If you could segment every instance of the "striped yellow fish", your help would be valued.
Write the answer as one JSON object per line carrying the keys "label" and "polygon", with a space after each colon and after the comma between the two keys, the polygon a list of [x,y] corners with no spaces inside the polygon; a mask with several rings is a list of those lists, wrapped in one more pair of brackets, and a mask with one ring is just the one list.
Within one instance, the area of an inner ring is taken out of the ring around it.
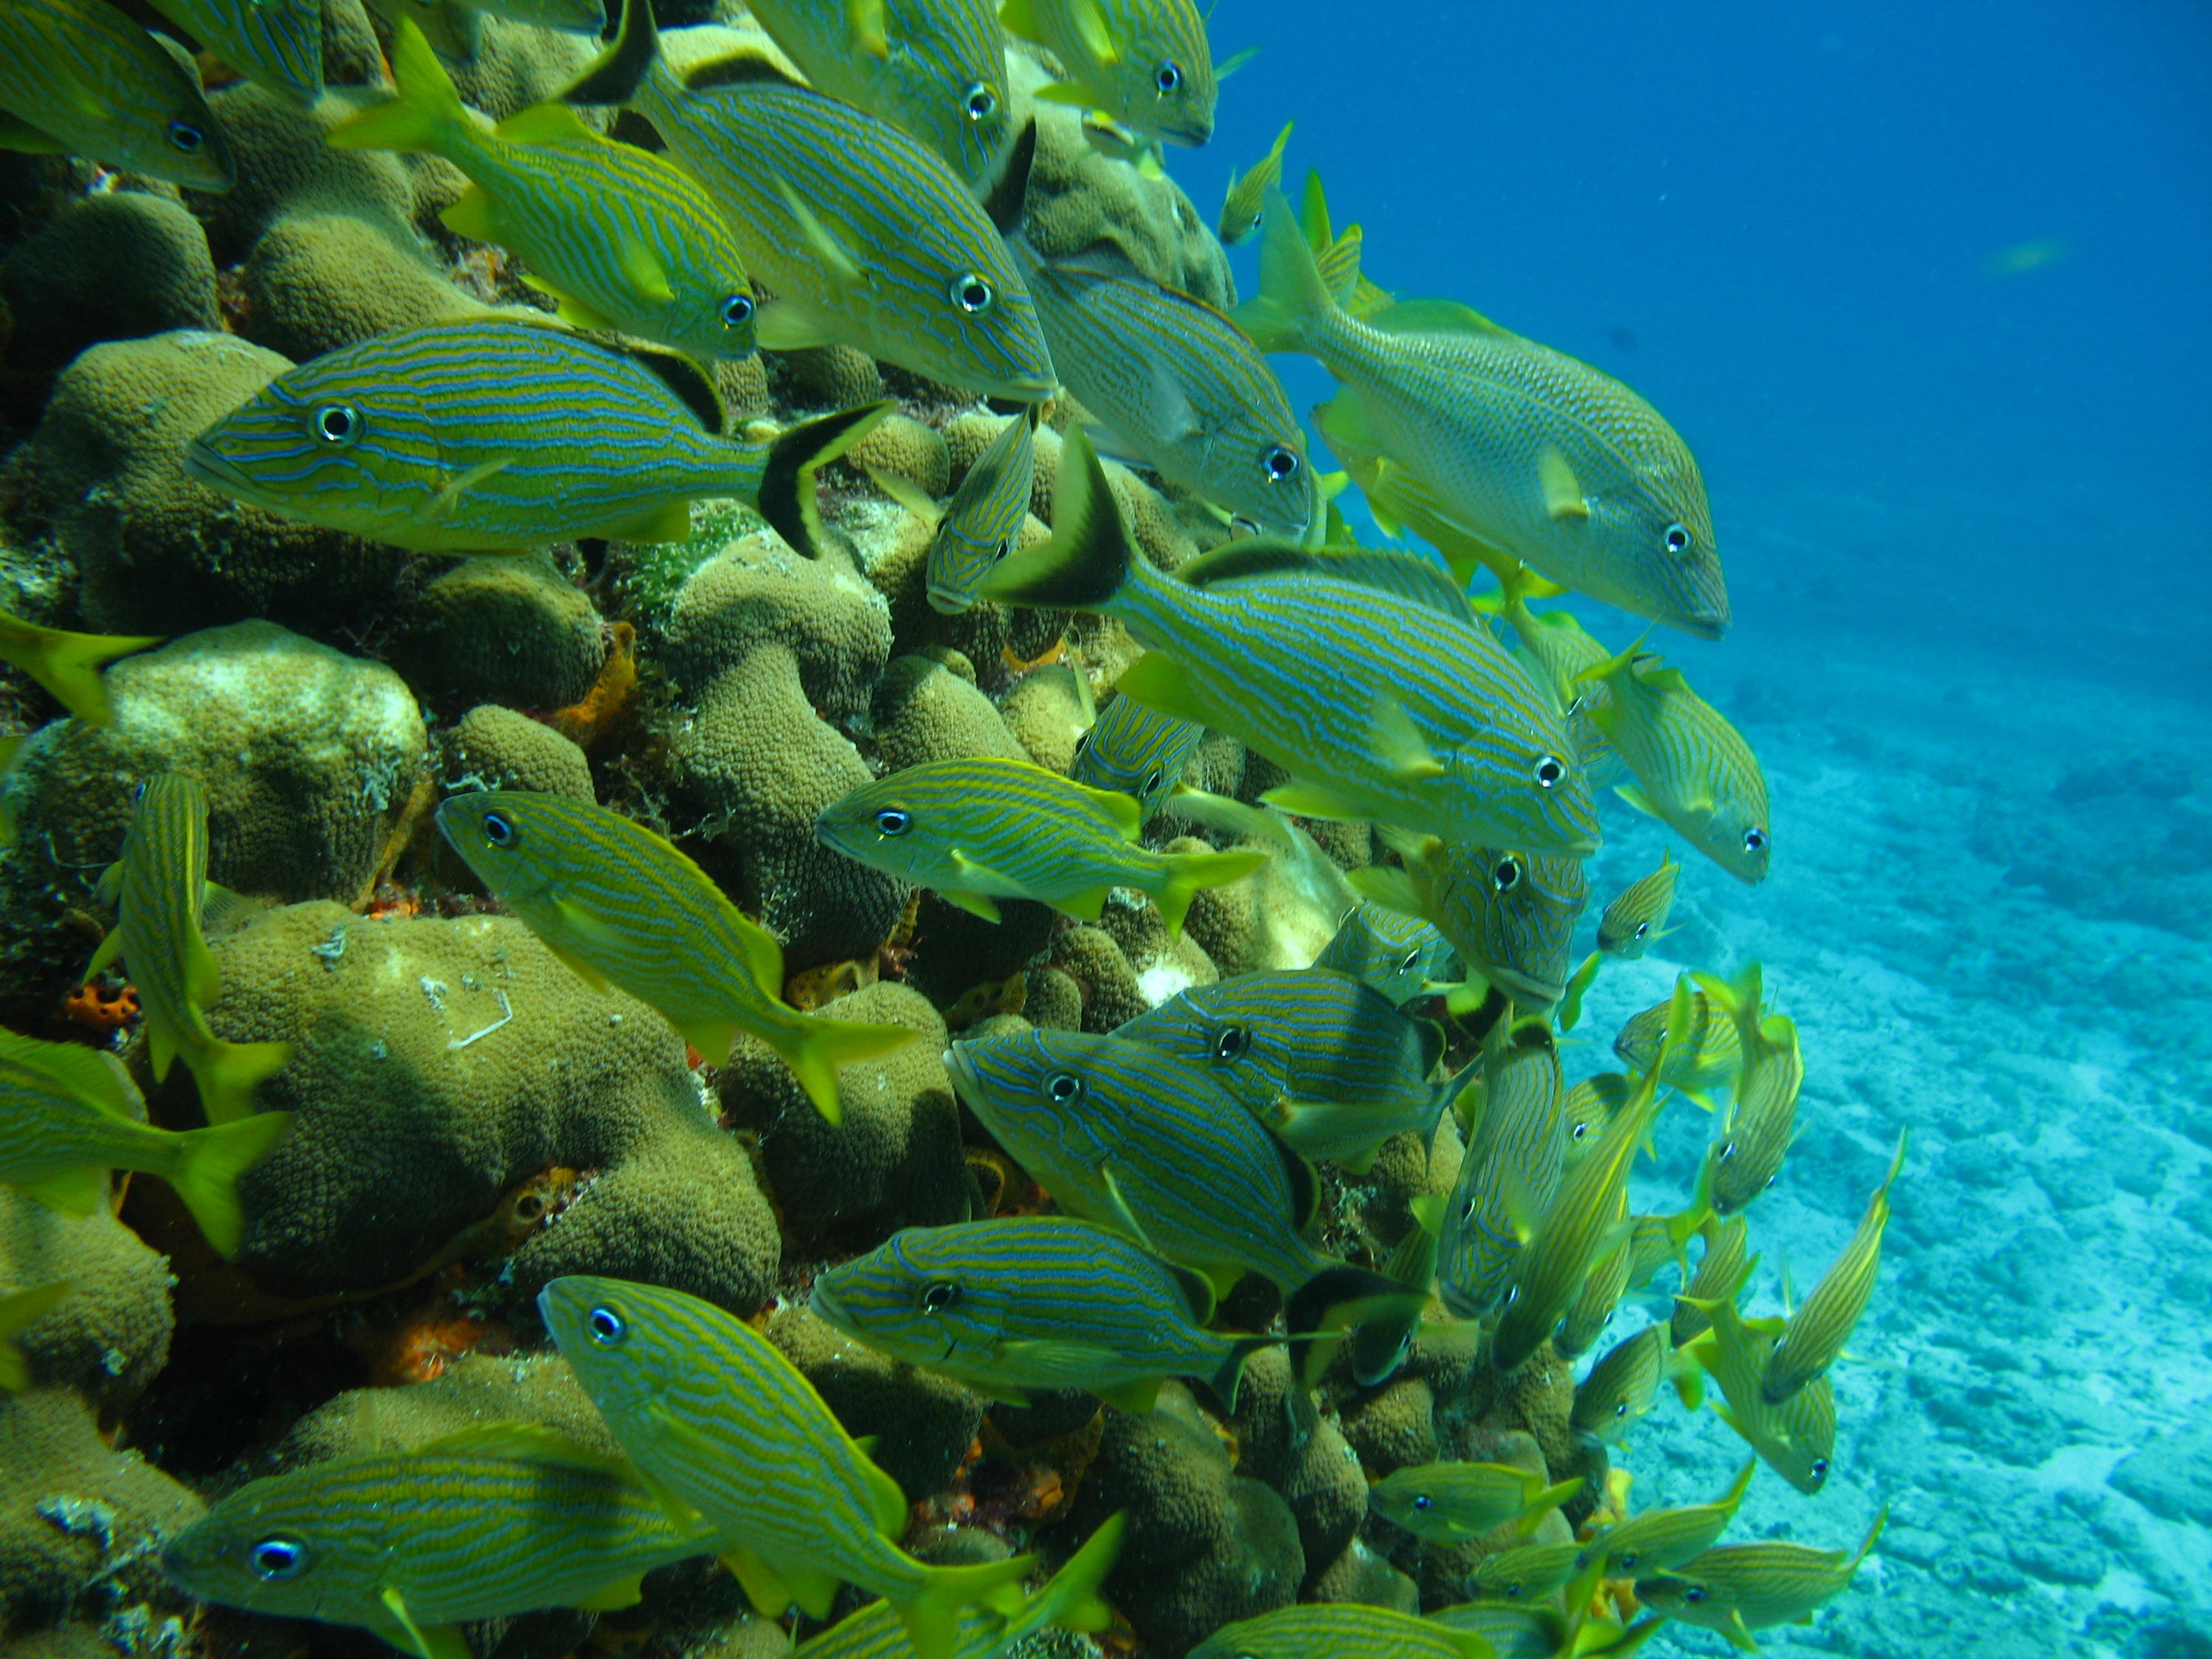
{"label": "striped yellow fish", "polygon": [[1242,175],[1232,175],[1218,222],[1217,234],[1224,245],[1235,246],[1247,240],[1259,228],[1266,192],[1280,187],[1283,154],[1295,123],[1285,123],[1266,155]]}
{"label": "striped yellow fish", "polygon": [[1737,1647],[1756,1651],[1752,1632],[1783,1624],[1805,1622],[1820,1606],[1845,1589],[1879,1538],[1888,1513],[1886,1506],[1876,1516],[1856,1552],[1822,1550],[1784,1541],[1766,1541],[1713,1548],[1687,1561],[1674,1572],[1636,1580],[1638,1600],[1664,1616],[1723,1633]]}
{"label": "striped yellow fish", "polygon": [[1710,1214],[1702,1219],[1698,1231],[1704,1244],[1698,1265],[1677,1297],[1669,1326],[1671,1344],[1678,1350],[1710,1328],[1711,1322],[1701,1310],[1712,1301],[1725,1300],[1733,1304],[1756,1264],[1757,1257],[1749,1255],[1747,1223],[1741,1214],[1726,1219]]}
{"label": "striped yellow fish", "polygon": [[1639,959],[1652,943],[1671,932],[1665,926],[1671,909],[1680,866],[1668,852],[1659,867],[1632,883],[1612,900],[1600,915],[1597,939],[1600,951],[1624,959]]}
{"label": "striped yellow fish", "polygon": [[1818,1377],[1823,1376],[1838,1357],[1866,1307],[1875,1283],[1883,1236],[1891,1213],[1887,1195],[1905,1159],[1905,1140],[1902,1133],[1887,1172],[1870,1200],[1858,1228],[1823,1276],[1787,1321],[1761,1376],[1760,1397],[1768,1407],[1779,1406]]}
{"label": "striped yellow fish", "polygon": [[1164,1376],[1200,1376],[1232,1410],[1248,1355],[1281,1340],[1267,1335],[1233,1336],[1206,1329],[1215,1311],[1213,1290],[1201,1276],[1162,1261],[1118,1231],[1070,1216],[1024,1216],[904,1231],[866,1255],[836,1264],[817,1277],[810,1304],[817,1314],[848,1335],[901,1359],[959,1378],[991,1398],[1025,1405],[1032,1390],[1085,1389],[1127,1411],[1149,1412]]}
{"label": "striped yellow fish", "polygon": [[145,31],[105,0],[9,0],[0,7],[0,149],[77,155],[204,192],[227,192],[234,180],[230,144],[210,113],[191,55],[170,37]]}
{"label": "striped yellow fish", "polygon": [[1534,1602],[1555,1594],[1574,1576],[1581,1547],[1575,1544],[1526,1544],[1491,1554],[1480,1561],[1465,1583],[1466,1594],[1480,1598],[1523,1604]]}
{"label": "striped yellow fish", "polygon": [[193,1072],[203,1107],[210,1124],[234,1122],[252,1115],[255,1087],[288,1063],[291,1045],[282,1042],[237,1043],[216,1036],[207,1017],[221,992],[220,975],[201,932],[201,914],[209,896],[207,799],[196,780],[165,772],[142,784],[121,858],[103,879],[100,892],[118,907],[118,925],[87,970],[89,980],[119,953],[144,1009],[152,1071],[157,1081],[164,1080],[179,1056]]}
{"label": "striped yellow fish", "polygon": [[711,1528],[679,1525],[620,1456],[585,1448],[540,1427],[497,1420],[472,1426],[408,1450],[353,1454],[250,1482],[223,1498],[168,1541],[161,1556],[164,1573],[191,1596],[264,1614],[364,1627],[407,1654],[454,1659],[471,1651],[459,1626],[556,1606],[605,1611],[636,1603],[644,1572],[720,1547]]}
{"label": "striped yellow fish", "polygon": [[825,1120],[840,1121],[836,1070],[904,1047],[915,1038],[910,1029],[830,1020],[796,1012],[781,1001],[783,961],[776,939],[737,909],[699,866],[661,837],[606,808],[553,794],[504,790],[450,797],[436,811],[440,831],[489,889],[586,981],[602,988],[610,982],[657,1009],[709,1062],[721,1063],[740,1030],[755,1036],[781,1056]]}
{"label": "striped yellow fish", "polygon": [[1192,0],[1002,0],[999,15],[1007,32],[1047,47],[1061,64],[1068,78],[1042,88],[1039,96],[1098,111],[1139,137],[1197,147],[1212,137],[1218,82],[1204,21]]}
{"label": "striped yellow fish", "polygon": [[1573,1431],[1602,1442],[1617,1443],[1656,1405],[1673,1353],[1667,1325],[1655,1323],[1621,1340],[1600,1358],[1577,1388],[1569,1422]]}
{"label": "striped yellow fish", "polygon": [[161,636],[104,636],[35,626],[0,611],[0,659],[21,670],[52,696],[71,714],[89,726],[106,726],[112,718],[112,708],[100,672],[108,662],[161,643]]}
{"label": "striped yellow fish", "polygon": [[303,105],[313,105],[323,93],[323,18],[320,0],[151,0],[156,9],[191,34],[201,45],[253,83],[275,95]]}
{"label": "striped yellow fish", "polygon": [[185,470],[209,487],[283,515],[420,551],[508,552],[586,536],[643,541],[680,540],[689,534],[693,500],[730,496],[754,504],[793,547],[811,557],[818,544],[812,471],[866,434],[887,405],[871,405],[799,423],[765,446],[722,436],[722,410],[703,374],[680,356],[597,343],[549,325],[499,319],[434,325],[377,337],[289,369],[187,446]]}
{"label": "striped yellow fish", "polygon": [[1093,448],[1079,430],[1063,441],[1050,542],[1006,561],[983,585],[982,595],[1019,605],[1092,611],[1121,620],[1150,647],[1118,680],[1119,692],[1166,714],[1231,733],[1297,780],[1263,798],[1285,811],[1313,817],[1375,819],[1453,840],[1582,854],[1595,848],[1598,830],[1589,792],[1549,700],[1475,619],[1449,579],[1426,562],[1393,553],[1319,553],[1260,540],[1230,544],[1163,577],[1137,552]]}
{"label": "striped yellow fish", "polygon": [[1313,964],[1358,976],[1394,1003],[1402,1006],[1428,994],[1431,987],[1453,981],[1458,973],[1451,945],[1434,927],[1410,915],[1364,900],[1346,912],[1334,933]]}
{"label": "striped yellow fish", "polygon": [[1383,1265],[1383,1274],[1422,1301],[1401,1313],[1378,1316],[1361,1324],[1348,1346],[1354,1380],[1364,1389],[1379,1387],[1389,1380],[1410,1356],[1436,1287],[1442,1205],[1432,1194],[1415,1199],[1411,1206],[1413,1223]]}
{"label": "striped yellow fish", "polygon": [[1141,826],[1136,801],[1129,796],[1086,787],[1029,762],[985,756],[924,763],[855,789],[820,812],[815,831],[822,842],[870,866],[909,880],[988,920],[998,921],[1000,897],[1030,898],[1083,920],[1097,921],[1113,887],[1129,887],[1152,896],[1171,936],[1176,935],[1194,893],[1239,880],[1263,866],[1268,854],[1258,849],[1198,854],[1158,854],[1136,843]]}
{"label": "striped yellow fish", "polygon": [[931,608],[942,614],[959,615],[974,606],[976,588],[995,564],[1010,554],[1019,541],[1034,489],[1034,435],[1042,405],[1030,404],[1023,414],[1010,418],[972,464],[944,507],[909,481],[872,469],[870,475],[878,487],[933,528],[925,568],[925,595]]}
{"label": "striped yellow fish", "polygon": [[1521,1536],[1531,1535],[1546,1515],[1579,1493],[1584,1483],[1580,1478],[1550,1486],[1544,1476],[1507,1464],[1443,1461],[1398,1469],[1370,1487],[1368,1498],[1371,1511],[1426,1542],[1443,1544],[1469,1541],[1509,1522],[1517,1522]]}
{"label": "striped yellow fish", "polygon": [[1759,1463],[1747,1460],[1725,1493],[1714,1503],[1648,1510],[1603,1528],[1581,1547],[1580,1567],[1593,1577],[1638,1577],[1673,1571],[1712,1547],[1736,1516]]}
{"label": "striped yellow fish", "polygon": [[1633,1080],[1625,1073],[1606,1072],[1579,1081],[1568,1089],[1565,1106],[1567,1155],[1571,1161],[1595,1147],[1607,1123],[1633,1094]]}
{"label": "striped yellow fish", "polygon": [[773,1620],[795,1604],[816,1619],[827,1619],[842,1583],[850,1583],[889,1600],[912,1640],[917,1659],[955,1659],[961,1609],[981,1602],[1010,1617],[1021,1610],[1020,1582],[1035,1560],[1029,1554],[975,1566],[928,1566],[898,1547],[908,1522],[907,1503],[896,1485],[846,1432],[806,1379],[772,1344],[736,1316],[679,1291],[572,1275],[552,1280],[538,1298],[545,1325],[624,1451],[675,1503],[725,1535],[723,1554],[760,1613]]}
{"label": "striped yellow fish", "polygon": [[1455,1314],[1473,1319],[1490,1313],[1510,1283],[1516,1259],[1556,1194],[1565,1159],[1564,1090],[1560,1064],[1550,1029],[1540,1018],[1519,1021],[1484,1055],[1484,1104],[1443,1217],[1438,1259],[1440,1295]]}
{"label": "striped yellow fish", "polygon": [[1319,524],[1321,502],[1302,428],[1277,377],[1246,334],[1227,318],[1199,299],[1124,270],[1030,260],[1024,267],[1056,368],[1072,394],[1111,433],[1111,447],[1261,532],[1303,542]]}
{"label": "striped yellow fish", "polygon": [[1634,1069],[1645,1072],[1658,1065],[1661,1087],[1678,1091],[1704,1109],[1712,1110],[1716,1091],[1733,1086],[1742,1063],[1741,1037],[1734,1019],[1701,988],[1689,992],[1687,1011],[1680,1036],[1661,1052],[1674,1000],[1656,1004],[1632,1017],[1617,1032],[1613,1046],[1615,1055]]}
{"label": "striped yellow fish", "polygon": [[1503,329],[1465,307],[1444,300],[1402,302],[1355,319],[1332,294],[1287,201],[1271,192],[1263,212],[1261,294],[1236,314],[1264,350],[1310,353],[1341,383],[1339,395],[1318,416],[1324,439],[1357,453],[1387,456],[1403,467],[1464,537],[1527,562],[1556,582],[1706,639],[1720,637],[1730,617],[1703,483],[1692,453],[1654,408],[1623,385],[1583,362]]}
{"label": "striped yellow fish", "polygon": [[[441,155],[466,175],[472,187],[440,216],[458,234],[506,246],[523,256],[533,283],[559,297],[562,319],[583,328],[618,331],[678,350],[701,362],[748,356],[755,349],[755,301],[735,239],[715,204],[692,178],[657,155],[592,133],[564,103],[542,103],[495,127],[465,107],[415,21],[402,16],[395,33],[392,62],[399,95],[338,124],[325,137],[337,148],[393,149]],[[650,7],[639,1],[630,14],[650,19]]]}
{"label": "striped yellow fish", "polygon": [[[1768,1405],[1762,1397],[1763,1379],[1784,1322],[1778,1319],[1746,1320],[1731,1298],[1692,1301],[1693,1309],[1710,1322],[1708,1331],[1682,1348],[1702,1374],[1719,1384],[1724,1401],[1713,1402],[1716,1413],[1749,1444],[1757,1455],[1803,1493],[1818,1493],[1832,1470],[1837,1423],[1832,1388],[1828,1376],[1820,1375],[1778,1405]],[[1687,1373],[1679,1379],[1686,1403],[1696,1406],[1701,1390]]]}
{"label": "striped yellow fish", "polygon": [[987,185],[1013,136],[1003,33],[992,0],[761,0],[747,9],[815,88],[887,121],[932,149],[973,190]]}
{"label": "striped yellow fish", "polygon": [[1540,1601],[1534,1605],[1482,1600],[1438,1608],[1424,1615],[1431,1623],[1478,1635],[1489,1643],[1488,1659],[1558,1659],[1565,1655],[1590,1659],[1601,1655],[1629,1655],[1641,1646],[1643,1637],[1624,1642],[1622,1627],[1615,1621],[1583,1615],[1571,1624],[1558,1607]]}
{"label": "striped yellow fish", "polygon": [[1616,1212],[1614,1234],[1625,1235],[1593,1261],[1553,1335],[1553,1346],[1563,1358],[1577,1359],[1593,1346],[1610,1322],[1630,1279],[1635,1263],[1635,1242],[1626,1191],[1623,1188]]}
{"label": "striped yellow fish", "polygon": [[1663,667],[1634,647],[1585,672],[1580,684],[1606,688],[1610,696],[1589,708],[1589,715],[1637,781],[1615,791],[1632,805],[1667,823],[1729,872],[1752,885],[1765,879],[1771,850],[1766,785],[1756,757],[1738,731],[1690,687],[1680,670]]}
{"label": "striped yellow fish", "polygon": [[59,1280],[0,1295],[0,1395],[23,1392],[33,1381],[30,1363],[17,1341],[20,1335],[42,1316],[74,1292],[72,1281]]}
{"label": "striped yellow fish", "polygon": [[1694,976],[1703,993],[1728,1019],[1736,1033],[1740,1062],[1731,1102],[1717,1139],[1709,1149],[1700,1178],[1703,1195],[1717,1215],[1738,1213],[1776,1180],[1794,1136],[1795,1110],[1805,1070],[1796,1026],[1787,1017],[1764,1012],[1762,969],[1754,962],[1734,986],[1706,975]]}
{"label": "striped yellow fish", "polygon": [[1586,631],[1572,611],[1562,607],[1535,611],[1529,598],[1564,592],[1523,565],[1502,562],[1495,572],[1499,584],[1497,592],[1480,595],[1471,601],[1480,612],[1499,617],[1511,630],[1510,648],[1538,682],[1550,687],[1594,781],[1619,775],[1619,759],[1589,715],[1589,707],[1610,696],[1604,688],[1577,684],[1579,675],[1605,660],[1612,653]]}
{"label": "striped yellow fish", "polygon": [[1349,882],[1362,895],[1413,913],[1431,922],[1457,951],[1469,969],[1504,992],[1519,1006],[1532,1011],[1548,1010],[1564,996],[1573,930],[1588,902],[1588,881],[1581,859],[1390,835],[1388,838],[1401,854],[1402,868],[1371,865],[1350,874]]}
{"label": "striped yellow fish", "polygon": [[290,1112],[266,1112],[234,1122],[183,1133],[158,1129],[143,1122],[144,1103],[114,1055],[76,1044],[46,1042],[0,1031],[0,1181],[66,1214],[90,1214],[106,1200],[111,1169],[156,1176],[171,1186],[197,1221],[210,1245],[226,1258],[236,1254],[244,1230],[236,1188],[238,1178],[264,1156],[290,1123]]}
{"label": "striped yellow fish", "polygon": [[759,54],[742,52],[676,69],[659,58],[636,98],[678,161],[696,175],[723,207],[750,270],[775,295],[758,317],[759,343],[775,350],[836,343],[969,392],[1032,403],[1051,395],[1057,380],[1034,304],[1003,239],[1018,227],[1036,137],[1029,128],[1018,138],[1005,177],[981,206],[961,179],[926,146],[846,104],[791,81]]}
{"label": "striped yellow fish", "polygon": [[1072,778],[1091,788],[1124,793],[1137,799],[1142,821],[1148,823],[1176,790],[1205,739],[1205,727],[1158,713],[1134,699],[1115,696],[1106,702],[1094,723],[1077,738]]}
{"label": "striped yellow fish", "polygon": [[1493,1659],[1490,1644],[1474,1631],[1453,1629],[1398,1610],[1351,1603],[1295,1604],[1220,1627],[1188,1653],[1188,1659]]}

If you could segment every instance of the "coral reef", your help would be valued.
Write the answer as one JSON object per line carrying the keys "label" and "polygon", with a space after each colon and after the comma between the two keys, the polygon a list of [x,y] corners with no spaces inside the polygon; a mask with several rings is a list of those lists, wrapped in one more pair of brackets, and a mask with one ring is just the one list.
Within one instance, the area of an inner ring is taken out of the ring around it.
{"label": "coral reef", "polygon": [[0,1296],[31,1286],[66,1281],[70,1293],[14,1339],[27,1365],[33,1384],[72,1389],[109,1418],[128,1407],[168,1358],[173,1326],[168,1272],[163,1260],[103,1206],[83,1217],[64,1214],[9,1188],[0,1188]]}
{"label": "coral reef", "polygon": [[[216,270],[203,228],[181,205],[156,195],[122,191],[79,200],[0,261],[0,298],[13,325],[7,356],[13,366],[27,370],[58,371],[92,343],[181,331],[210,331],[220,327]],[[83,279],[88,270],[102,273],[99,285],[88,288]]]}

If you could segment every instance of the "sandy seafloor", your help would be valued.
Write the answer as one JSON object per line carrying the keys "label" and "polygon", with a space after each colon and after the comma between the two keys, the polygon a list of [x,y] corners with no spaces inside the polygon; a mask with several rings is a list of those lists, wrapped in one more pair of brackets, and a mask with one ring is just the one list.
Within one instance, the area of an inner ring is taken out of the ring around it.
{"label": "sandy seafloor", "polygon": [[[2212,1282],[2212,749],[2203,687],[2159,672],[2189,664],[2179,617],[2149,617],[2131,643],[2113,617],[1988,596],[2019,628],[1954,613],[1949,628],[1879,624],[1882,582],[1915,562],[1956,578],[1955,549],[2004,518],[1996,503],[1924,496],[1916,507],[1807,485],[1732,503],[1729,557],[1741,623],[1720,647],[1666,647],[1755,744],[1773,795],[1773,874],[1753,890],[1689,854],[1670,936],[1640,963],[1607,964],[1565,1056],[1571,1079],[1607,1066],[1610,1032],[1668,991],[1677,967],[1728,971],[1759,959],[1774,1006],[1797,1021],[1808,1066],[1796,1143],[1778,1184],[1747,1212],[1760,1262],[1746,1310],[1779,1312],[1784,1264],[1802,1295],[1853,1230],[1903,1128],[1911,1136],[1875,1301],[1835,1376],[1840,1420],[1835,1472],[1815,1498],[1762,1469],[1729,1540],[1772,1535],[1824,1547],[1854,1547],[1881,1503],[1891,1514],[1876,1559],[1812,1624],[1765,1632],[1767,1651],[1906,1656],[2212,1655],[2212,1385],[2204,1318]],[[1621,1452],[1639,1504],[1706,1501],[1723,1490],[1746,1449],[1710,1411],[1693,1418],[1668,1394]],[[1680,1101],[1661,1122],[1659,1167],[1638,1166],[1638,1210],[1678,1207],[1712,1126]],[[1591,884],[1600,899],[1652,866],[1670,837],[1635,814],[1612,811]],[[1723,1654],[1722,1638],[1674,1625],[1659,1648]],[[1838,567],[1854,542],[1885,550],[1894,569]],[[1666,1310],[1656,1300],[1616,1315],[1615,1334]],[[1834,583],[1855,597],[1827,606],[1816,595]],[[2069,628],[2106,628],[2078,651]],[[1608,639],[1623,619],[1591,614]]]}

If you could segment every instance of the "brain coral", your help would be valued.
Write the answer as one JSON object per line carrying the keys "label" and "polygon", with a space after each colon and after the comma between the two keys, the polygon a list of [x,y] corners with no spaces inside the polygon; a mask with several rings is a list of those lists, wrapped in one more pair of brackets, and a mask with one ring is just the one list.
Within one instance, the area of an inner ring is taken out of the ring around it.
{"label": "brain coral", "polygon": [[63,1279],[72,1286],[70,1293],[15,1338],[36,1383],[67,1385],[109,1415],[125,1407],[167,1358],[173,1325],[167,1263],[102,1206],[84,1216],[64,1215],[10,1188],[0,1187],[0,1295]]}
{"label": "brain coral", "polygon": [[85,347],[99,341],[142,337],[181,329],[210,330],[220,327],[215,268],[203,228],[181,205],[161,197],[131,191],[118,191],[82,199],[0,261],[0,299],[14,322],[8,353],[15,366],[30,370],[58,370]]}

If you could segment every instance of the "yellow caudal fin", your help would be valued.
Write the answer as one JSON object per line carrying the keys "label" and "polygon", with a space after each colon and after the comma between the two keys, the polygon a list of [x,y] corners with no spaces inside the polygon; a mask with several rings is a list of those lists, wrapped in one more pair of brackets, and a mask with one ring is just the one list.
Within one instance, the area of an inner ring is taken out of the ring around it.
{"label": "yellow caudal fin", "polygon": [[790,1067],[806,1094],[826,1121],[834,1125],[842,1121],[836,1077],[837,1068],[890,1054],[915,1041],[919,1034],[908,1027],[861,1024],[799,1014],[790,1025],[763,1035]]}
{"label": "yellow caudal fin", "polygon": [[1126,1520],[1126,1514],[1117,1513],[1103,1523],[1077,1553],[1068,1559],[1009,1626],[1007,1634],[1018,1638],[1048,1626],[1083,1633],[1096,1632],[1112,1625],[1113,1611],[1100,1597],[1101,1586],[1118,1556]]}
{"label": "yellow caudal fin", "polygon": [[292,1113],[270,1111],[223,1125],[185,1133],[180,1138],[179,1165],[167,1173],[169,1182],[194,1218],[210,1246],[227,1260],[235,1255],[242,1239],[243,1218],[236,1188],[238,1179],[261,1159],[290,1126]]}
{"label": "yellow caudal fin", "polygon": [[1195,892],[1233,883],[1256,872],[1268,862],[1268,854],[1260,848],[1243,848],[1227,852],[1170,855],[1168,878],[1155,897],[1170,938],[1179,937],[1184,918]]}
{"label": "yellow caudal fin", "polygon": [[161,643],[161,636],[109,636],[75,633],[30,625],[0,612],[0,658],[21,668],[56,698],[70,713],[89,726],[105,726],[112,718],[112,708],[100,672],[107,662]]}
{"label": "yellow caudal fin", "polygon": [[333,148],[377,149],[444,155],[456,137],[465,133],[470,118],[455,87],[416,20],[403,14],[393,34],[392,64],[398,92],[392,100],[367,108],[334,126],[326,135],[325,143]]}
{"label": "yellow caudal fin", "polygon": [[32,1379],[27,1359],[15,1342],[16,1336],[73,1291],[72,1283],[63,1279],[0,1297],[0,1393],[17,1393],[28,1387]]}
{"label": "yellow caudal fin", "polygon": [[206,1118],[212,1126],[232,1123],[254,1115],[254,1091],[260,1083],[283,1068],[290,1057],[290,1044],[282,1042],[238,1043],[218,1040],[211,1048],[185,1048],[180,1050],[194,1073]]}
{"label": "yellow caudal fin", "polygon": [[902,1596],[890,1597],[912,1641],[917,1659],[954,1659],[958,1650],[958,1629],[960,1611],[969,1606],[986,1606],[1010,1618],[1018,1614],[1025,1601],[1021,1583],[1035,1563],[1034,1556],[1024,1554],[1006,1560],[970,1566],[928,1568],[921,1585]]}
{"label": "yellow caudal fin", "polygon": [[1279,189],[1267,191],[1261,210],[1261,285],[1259,295],[1237,308],[1233,316],[1264,352],[1305,350],[1311,328],[1340,309],[1297,215]]}

